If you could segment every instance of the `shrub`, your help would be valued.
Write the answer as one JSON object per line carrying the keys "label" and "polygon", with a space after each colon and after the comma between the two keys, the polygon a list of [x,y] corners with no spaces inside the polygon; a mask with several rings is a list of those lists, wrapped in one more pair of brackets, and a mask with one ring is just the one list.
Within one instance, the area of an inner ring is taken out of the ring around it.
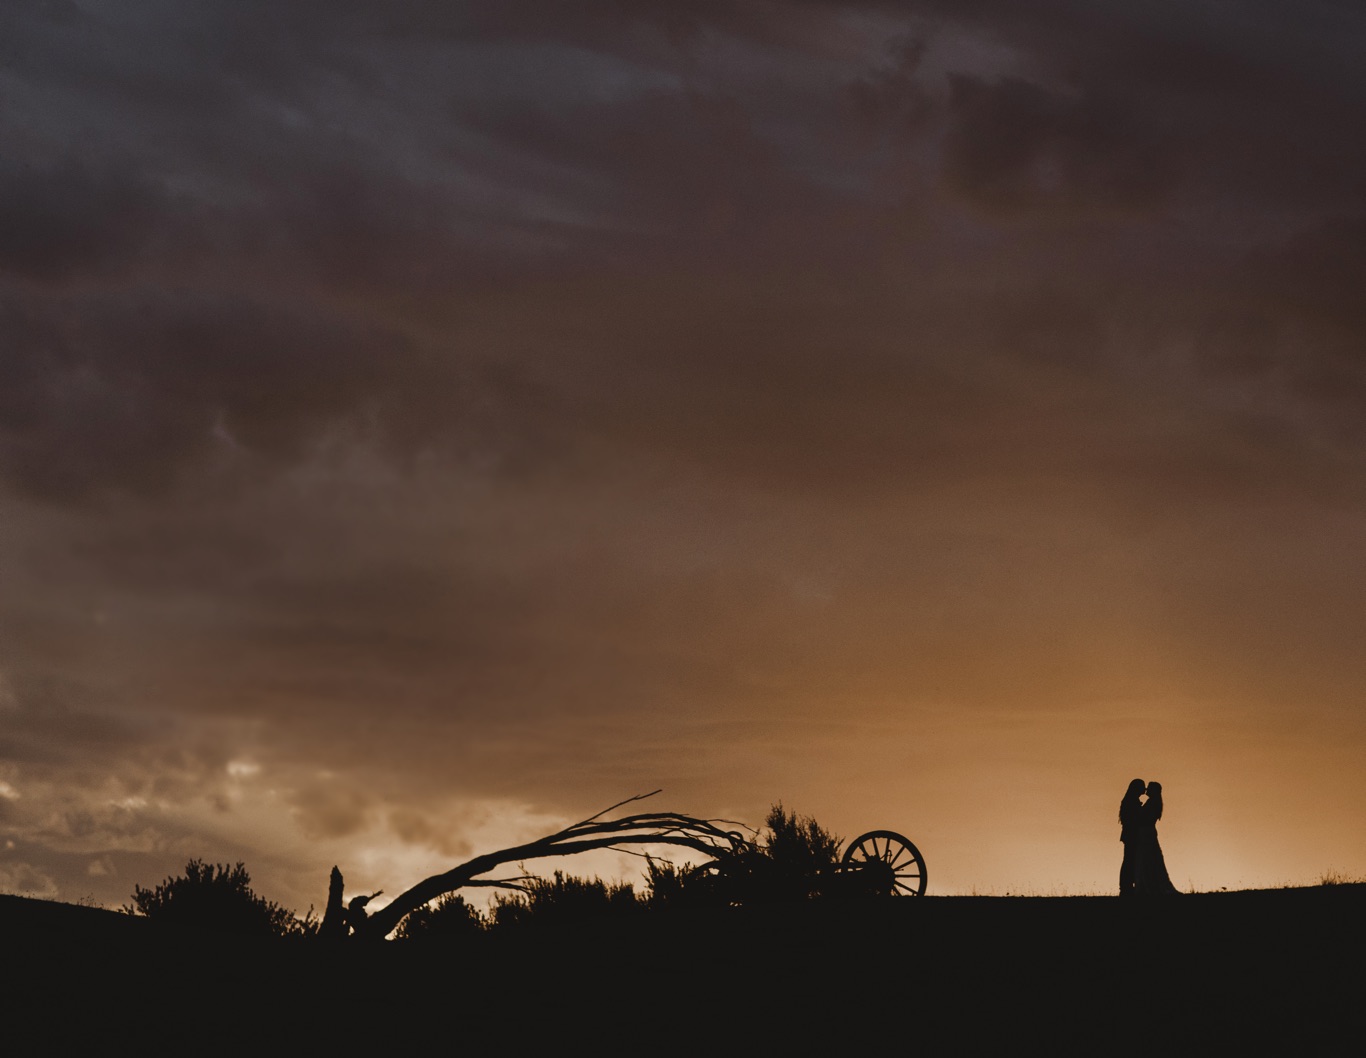
{"label": "shrub", "polygon": [[316,932],[317,924],[311,908],[303,920],[298,919],[293,912],[255,894],[250,887],[250,877],[242,861],[231,867],[225,864],[208,864],[194,858],[187,865],[183,876],[169,878],[151,890],[135,885],[132,905],[123,907],[126,913],[141,915],[161,923],[244,936],[305,936]]}
{"label": "shrub", "polygon": [[439,898],[434,904],[427,904],[408,914],[396,929],[395,938],[402,940],[458,940],[479,935],[486,931],[489,925],[488,919],[481,911],[468,903],[461,894],[449,893]]}
{"label": "shrub", "polygon": [[538,924],[549,923],[560,924],[633,913],[639,910],[640,903],[630,883],[605,883],[600,878],[586,879],[565,874],[557,869],[552,879],[534,878],[528,882],[527,892],[495,897],[492,913],[493,928],[514,928],[533,923]]}
{"label": "shrub", "polygon": [[812,818],[789,813],[779,803],[772,806],[753,849],[720,858],[697,867],[680,867],[650,858],[647,865],[648,904],[651,908],[708,907],[805,899],[827,895],[832,890],[833,868],[838,864],[841,839],[825,829]]}
{"label": "shrub", "polygon": [[647,857],[646,892],[642,901],[651,910],[664,910],[685,907],[714,906],[725,903],[720,898],[713,878],[702,868],[675,865],[671,862]]}
{"label": "shrub", "polygon": [[787,813],[780,802],[772,806],[765,822],[767,833],[762,842],[762,850],[770,865],[766,882],[771,891],[770,895],[780,899],[803,899],[822,895],[824,883],[832,876],[832,869],[838,864],[842,839],[821,827],[814,818]]}

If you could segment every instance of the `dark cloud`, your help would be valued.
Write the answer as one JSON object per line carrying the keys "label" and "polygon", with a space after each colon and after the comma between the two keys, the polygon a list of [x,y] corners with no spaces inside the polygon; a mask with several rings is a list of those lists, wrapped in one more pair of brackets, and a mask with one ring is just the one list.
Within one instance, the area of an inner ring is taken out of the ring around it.
{"label": "dark cloud", "polygon": [[946,170],[950,183],[973,201],[991,210],[1009,214],[1057,205],[1071,212],[1099,208],[1142,208],[1152,205],[1172,179],[1164,170],[1170,163],[1152,130],[1136,128],[1134,120],[1117,101],[1070,97],[1015,78],[992,83],[961,75],[951,80],[951,129],[947,145]]}
{"label": "dark cloud", "polygon": [[1366,216],[1357,214],[1333,216],[1276,244],[1258,247],[1247,264],[1249,292],[1271,317],[1293,317],[1297,322],[1323,332],[1336,332],[1346,342],[1366,328],[1366,309],[1358,295],[1357,281],[1366,274]]}
{"label": "dark cloud", "polygon": [[340,420],[355,419],[384,399],[384,380],[408,351],[404,337],[336,314],[325,316],[253,300],[129,291],[121,298],[103,297],[9,306],[0,427],[9,474],[25,491],[45,497],[77,499],[105,490],[157,493],[183,479],[190,465],[198,475],[231,461],[238,448],[270,459],[293,455]]}
{"label": "dark cloud", "polygon": [[81,275],[127,267],[132,257],[145,245],[155,209],[155,194],[120,172],[108,174],[89,171],[73,161],[44,170],[24,164],[0,166],[0,270],[16,276],[42,282],[66,281]]}

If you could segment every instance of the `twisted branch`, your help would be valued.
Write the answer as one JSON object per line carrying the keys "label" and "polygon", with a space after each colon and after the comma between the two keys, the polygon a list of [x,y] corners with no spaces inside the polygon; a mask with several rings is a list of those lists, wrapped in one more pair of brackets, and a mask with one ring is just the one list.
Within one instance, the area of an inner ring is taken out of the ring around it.
{"label": "twisted branch", "polygon": [[358,936],[379,941],[395,929],[406,915],[437,898],[467,886],[484,886],[526,890],[522,883],[534,876],[523,875],[513,879],[488,879],[480,877],[506,863],[605,849],[631,850],[631,845],[672,845],[696,851],[714,859],[753,849],[753,842],[738,830],[725,830],[722,825],[741,826],[730,821],[703,819],[672,812],[639,813],[609,820],[602,817],[623,806],[658,794],[660,790],[630,797],[556,833],[514,847],[479,856],[448,871],[424,879],[369,916],[358,932]]}

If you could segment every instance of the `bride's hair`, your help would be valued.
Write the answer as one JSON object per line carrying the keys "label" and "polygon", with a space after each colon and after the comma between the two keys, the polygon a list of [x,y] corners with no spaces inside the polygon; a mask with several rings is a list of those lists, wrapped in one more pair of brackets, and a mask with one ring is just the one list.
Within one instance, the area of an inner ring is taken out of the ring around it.
{"label": "bride's hair", "polygon": [[1162,817],[1163,805],[1161,784],[1157,782],[1150,782],[1147,787],[1148,797],[1146,806],[1152,813],[1154,819],[1159,821]]}
{"label": "bride's hair", "polygon": [[1123,825],[1126,821],[1126,817],[1131,815],[1139,806],[1139,799],[1145,791],[1145,782],[1141,779],[1133,779],[1130,783],[1120,805],[1119,812],[1119,820]]}

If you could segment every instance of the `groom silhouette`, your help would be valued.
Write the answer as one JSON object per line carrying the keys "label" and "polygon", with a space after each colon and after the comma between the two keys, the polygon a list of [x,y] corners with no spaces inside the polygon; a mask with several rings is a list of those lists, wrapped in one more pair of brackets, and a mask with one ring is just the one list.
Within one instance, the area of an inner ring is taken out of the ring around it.
{"label": "groom silhouette", "polygon": [[1136,863],[1138,855],[1137,845],[1141,823],[1139,810],[1142,806],[1141,798],[1147,790],[1144,780],[1135,778],[1131,781],[1119,807],[1119,820],[1121,827],[1120,839],[1124,846],[1124,854],[1120,870],[1119,889],[1121,896],[1134,895],[1136,882]]}

